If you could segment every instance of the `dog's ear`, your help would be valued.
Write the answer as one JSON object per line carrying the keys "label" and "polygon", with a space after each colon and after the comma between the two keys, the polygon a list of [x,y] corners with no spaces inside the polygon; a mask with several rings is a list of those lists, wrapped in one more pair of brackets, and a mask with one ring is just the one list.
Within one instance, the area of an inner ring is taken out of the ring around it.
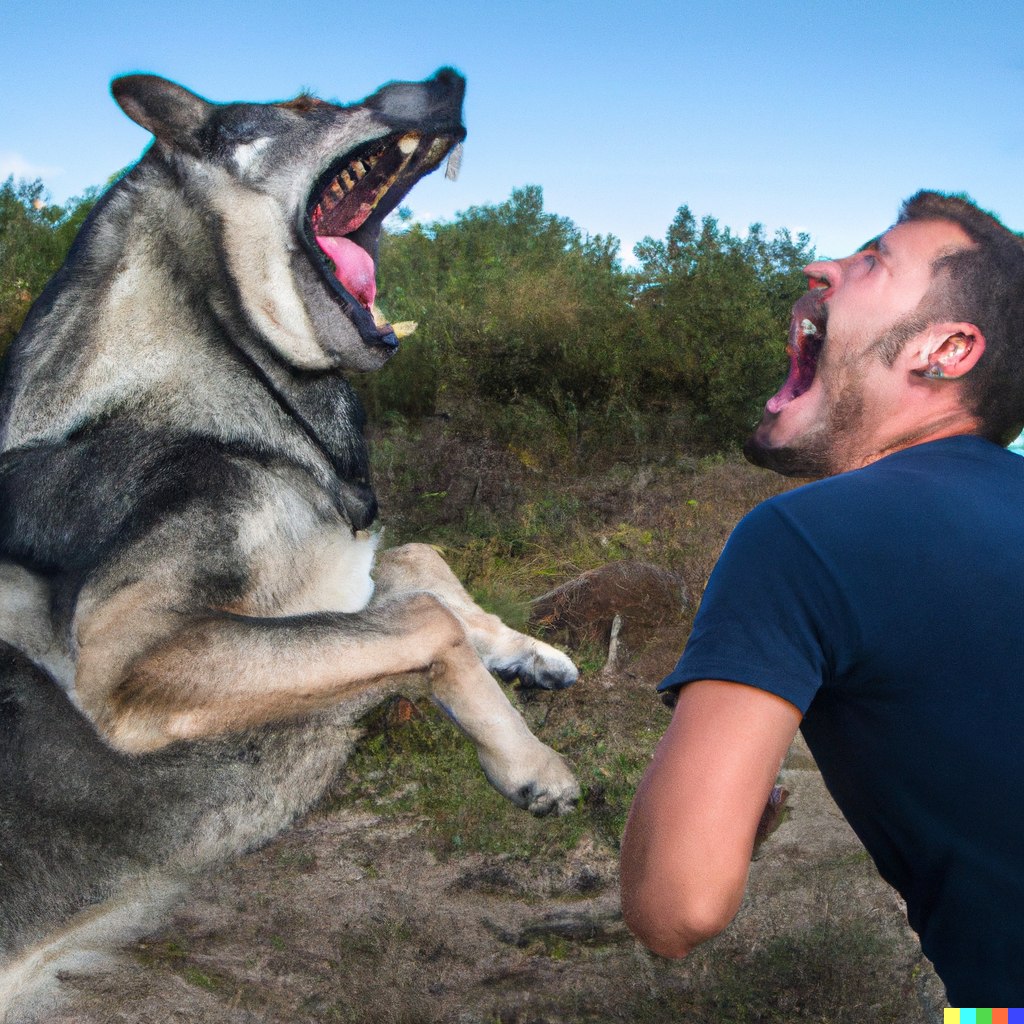
{"label": "dog's ear", "polygon": [[170,81],[154,75],[138,74],[116,78],[111,84],[112,95],[127,116],[149,131],[160,141],[193,152],[197,150],[197,133],[206,122],[213,105],[190,91]]}

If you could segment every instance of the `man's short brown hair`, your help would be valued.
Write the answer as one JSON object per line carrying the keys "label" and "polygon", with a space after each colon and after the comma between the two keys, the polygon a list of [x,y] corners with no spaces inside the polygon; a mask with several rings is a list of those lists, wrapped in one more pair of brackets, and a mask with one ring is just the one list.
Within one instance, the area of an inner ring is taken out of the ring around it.
{"label": "man's short brown hair", "polygon": [[925,298],[927,322],[958,321],[973,323],[985,337],[987,347],[978,362],[961,382],[964,405],[980,419],[982,436],[1001,444],[1008,444],[1024,427],[1024,241],[965,197],[921,190],[903,204],[897,223],[919,220],[944,220],[958,224],[975,245],[938,258],[933,265],[935,285]]}

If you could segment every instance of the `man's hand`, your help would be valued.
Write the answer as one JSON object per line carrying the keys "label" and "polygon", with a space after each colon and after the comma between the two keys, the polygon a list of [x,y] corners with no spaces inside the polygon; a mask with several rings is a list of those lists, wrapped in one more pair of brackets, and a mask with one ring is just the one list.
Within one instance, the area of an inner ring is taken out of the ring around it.
{"label": "man's hand", "polygon": [[725,928],[735,915],[742,900],[757,826],[784,758],[801,720],[800,710],[782,698],[750,686],[717,680],[703,680],[683,686],[672,720],[636,793],[622,842],[621,857],[622,910],[626,923],[645,946],[666,957],[681,957]]}

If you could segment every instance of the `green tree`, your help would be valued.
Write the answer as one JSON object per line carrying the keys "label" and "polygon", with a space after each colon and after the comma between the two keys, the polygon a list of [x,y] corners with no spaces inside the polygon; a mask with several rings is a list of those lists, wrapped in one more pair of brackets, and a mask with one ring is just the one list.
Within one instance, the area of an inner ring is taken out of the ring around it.
{"label": "green tree", "polygon": [[371,404],[410,415],[479,399],[495,408],[526,405],[547,413],[569,440],[578,439],[587,421],[600,413],[624,386],[624,363],[634,325],[627,274],[620,267],[616,238],[585,235],[571,220],[544,211],[542,190],[537,185],[515,190],[505,203],[470,208],[450,223],[419,224],[381,238],[379,303],[392,320],[415,320],[421,325],[393,362],[364,385]]}
{"label": "green tree", "polygon": [[0,355],[4,351],[16,333],[35,298],[62,263],[80,227],[97,200],[99,190],[89,189],[83,196],[72,199],[64,206],[47,202],[44,187],[41,181],[15,183],[10,176],[0,187]]}
{"label": "green tree", "polygon": [[699,229],[689,207],[681,206],[663,241],[645,238],[633,250],[641,265],[635,284],[636,306],[643,323],[642,369],[637,392],[662,398],[674,394],[685,401],[695,430],[715,444],[741,442],[759,417],[763,404],[785,379],[787,364],[785,352],[791,306],[807,287],[800,269],[815,257],[808,235],[779,230],[770,241],[760,224],[753,224],[744,238],[720,227],[713,217],[704,217]]}

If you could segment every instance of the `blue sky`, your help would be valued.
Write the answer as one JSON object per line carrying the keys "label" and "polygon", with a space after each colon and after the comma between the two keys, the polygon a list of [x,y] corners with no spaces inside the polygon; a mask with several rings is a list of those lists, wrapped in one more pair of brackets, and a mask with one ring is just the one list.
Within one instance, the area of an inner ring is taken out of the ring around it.
{"label": "blue sky", "polygon": [[643,235],[661,236],[681,203],[742,231],[753,221],[809,232],[821,253],[841,256],[893,221],[900,200],[921,186],[966,191],[1017,229],[1024,228],[1024,4],[1018,2],[899,3],[762,0],[758,2],[471,2],[247,3],[242,0],[107,0],[103,3],[3,0],[0,40],[0,173],[41,177],[59,201],[103,179],[139,156],[149,137],[120,113],[107,92],[111,77],[134,70],[161,73],[214,100],[272,100],[310,88],[326,98],[354,101],[391,78],[422,78],[442,64],[454,64],[468,76],[466,116],[469,131],[460,179],[455,185],[434,175],[409,197],[419,218],[448,217],[472,204],[504,200],[513,187],[536,182],[544,187],[548,208],[570,217],[590,232],[620,237],[625,258]]}

